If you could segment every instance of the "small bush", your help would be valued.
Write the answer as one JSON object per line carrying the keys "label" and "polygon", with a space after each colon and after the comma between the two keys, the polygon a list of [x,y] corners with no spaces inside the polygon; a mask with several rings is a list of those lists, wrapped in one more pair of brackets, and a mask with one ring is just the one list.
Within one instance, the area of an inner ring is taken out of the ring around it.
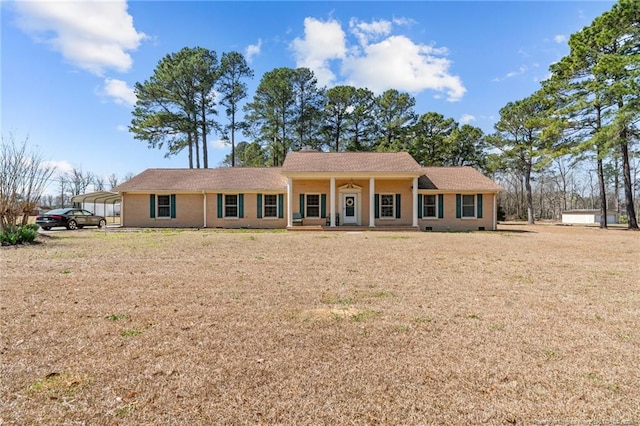
{"label": "small bush", "polygon": [[29,223],[25,225],[24,224],[23,228],[26,229],[32,230],[37,232],[40,227],[40,226],[34,223]]}
{"label": "small bush", "polygon": [[18,235],[16,233],[9,231],[5,231],[0,233],[0,243],[3,245],[13,245],[17,244]]}
{"label": "small bush", "polygon": [[32,224],[28,224],[24,226],[17,227],[15,231],[5,230],[7,231],[0,232],[0,245],[14,245],[26,243],[31,243],[37,238],[38,234],[38,225]]}
{"label": "small bush", "polygon": [[19,239],[21,239],[23,243],[24,242],[30,243],[34,241],[38,235],[38,231],[26,226],[21,228],[18,231],[19,235]]}

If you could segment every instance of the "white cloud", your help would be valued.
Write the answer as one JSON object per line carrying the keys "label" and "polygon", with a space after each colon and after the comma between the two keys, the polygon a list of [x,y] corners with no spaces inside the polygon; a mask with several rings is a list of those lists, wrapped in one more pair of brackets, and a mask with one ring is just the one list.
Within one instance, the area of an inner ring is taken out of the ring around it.
{"label": "white cloud", "polygon": [[74,167],[70,163],[65,160],[57,161],[49,160],[51,161],[44,161],[43,164],[44,167],[51,167],[55,169],[55,171],[53,179],[55,179],[55,176],[61,176],[65,174],[73,171]]}
{"label": "white cloud", "polygon": [[531,56],[528,52],[521,48],[522,49],[519,49],[517,53],[521,56],[525,58],[529,58]]}
{"label": "white cloud", "polygon": [[126,125],[117,125],[116,128],[117,131],[122,132],[128,132],[129,129],[128,128]]}
{"label": "white cloud", "polygon": [[475,116],[474,116],[470,114],[463,114],[461,118],[459,120],[460,123],[464,124],[468,124],[476,120]]}
{"label": "white cloud", "polygon": [[450,61],[442,56],[446,49],[437,49],[429,45],[417,44],[405,36],[391,36],[378,43],[369,45],[364,48],[362,55],[355,55],[348,58],[343,62],[343,72],[354,85],[367,87],[375,92],[381,92],[390,88],[416,93],[427,89],[445,92],[449,101],[456,101],[463,97],[466,90],[460,78],[449,73]]}
{"label": "white cloud", "polygon": [[319,86],[331,85],[335,80],[335,76],[329,66],[329,61],[342,58],[346,55],[346,49],[345,34],[339,22],[332,20],[325,22],[312,18],[305,18],[304,22],[305,32],[304,38],[295,38],[290,46],[293,50],[296,58],[297,67],[305,67],[313,70],[318,82]]}
{"label": "white cloud", "polygon": [[429,90],[446,93],[448,101],[456,101],[462,98],[466,90],[460,78],[450,73],[451,61],[444,57],[448,54],[447,48],[437,48],[431,45],[416,43],[404,35],[393,35],[394,25],[408,25],[414,22],[405,18],[397,18],[392,21],[382,20],[367,22],[351,19],[349,23],[349,30],[358,42],[349,44],[347,36],[340,23],[332,19],[325,22],[312,18],[306,18],[304,22],[305,30],[304,38],[296,38],[290,45],[296,56],[296,67],[307,67],[313,71],[321,86],[334,84],[338,78],[331,68],[331,60],[341,60],[339,72],[344,83],[360,87],[366,87],[377,93],[392,88],[413,93]]}
{"label": "white cloud", "polygon": [[507,78],[511,78],[522,74],[527,71],[527,67],[525,66],[521,66],[518,70],[509,72],[506,75]]}
{"label": "white cloud", "polygon": [[133,88],[131,87],[124,81],[116,79],[106,78],[101,94],[112,98],[115,103],[130,106],[135,105],[137,98]]}
{"label": "white cloud", "polygon": [[136,50],[146,35],[134,28],[132,16],[128,14],[126,1],[122,0],[101,1],[18,1],[14,3],[19,15],[18,24],[22,30],[29,34],[37,41],[47,44],[60,53],[71,63],[94,74],[102,76],[107,68],[122,72],[128,71],[132,65],[132,58],[128,52]]}
{"label": "white cloud", "polygon": [[220,139],[218,139],[213,141],[208,141],[209,146],[219,150],[226,150],[231,146],[224,141]]}
{"label": "white cloud", "polygon": [[410,18],[400,17],[398,18],[394,18],[393,21],[394,24],[400,26],[410,26],[416,23],[416,21]]}
{"label": "white cloud", "polygon": [[351,31],[358,39],[361,45],[365,46],[372,41],[377,40],[384,36],[391,34],[393,22],[385,20],[373,21],[369,23],[359,21],[355,18],[352,18],[349,23],[349,27]]}
{"label": "white cloud", "polygon": [[553,39],[555,43],[560,44],[564,43],[567,39],[568,38],[564,35],[560,34],[556,35],[555,35]]}
{"label": "white cloud", "polygon": [[260,54],[262,45],[263,43],[262,39],[259,39],[257,43],[258,44],[249,45],[245,50],[245,57],[247,62],[250,63],[252,62],[254,56],[256,56]]}
{"label": "white cloud", "polygon": [[508,78],[512,78],[523,74],[527,71],[528,71],[528,67],[524,65],[523,65],[518,68],[518,70],[508,72],[504,77],[496,77],[491,80],[493,82],[500,82]]}

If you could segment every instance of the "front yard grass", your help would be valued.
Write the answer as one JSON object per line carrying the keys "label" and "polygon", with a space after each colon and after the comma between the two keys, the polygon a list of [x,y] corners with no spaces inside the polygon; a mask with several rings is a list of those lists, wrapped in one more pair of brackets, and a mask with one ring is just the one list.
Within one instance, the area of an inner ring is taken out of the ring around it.
{"label": "front yard grass", "polygon": [[496,232],[448,233],[344,233],[288,232],[231,232],[212,230],[89,230],[49,233],[36,245],[0,249],[0,424],[481,424],[632,424],[640,422],[640,268],[640,234],[627,231],[574,227],[509,225]]}

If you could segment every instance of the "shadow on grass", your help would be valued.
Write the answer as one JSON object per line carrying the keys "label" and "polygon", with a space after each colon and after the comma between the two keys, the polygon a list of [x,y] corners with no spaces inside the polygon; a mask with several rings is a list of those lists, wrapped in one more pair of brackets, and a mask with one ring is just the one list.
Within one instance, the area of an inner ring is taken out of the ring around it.
{"label": "shadow on grass", "polygon": [[[526,223],[511,222],[513,223],[506,222],[508,223],[500,222],[502,223],[498,223],[498,228],[491,232],[506,233],[536,233],[538,232],[530,229],[522,229],[522,227],[530,227],[535,225],[529,225]],[[519,227],[517,228],[510,228],[512,227]]]}

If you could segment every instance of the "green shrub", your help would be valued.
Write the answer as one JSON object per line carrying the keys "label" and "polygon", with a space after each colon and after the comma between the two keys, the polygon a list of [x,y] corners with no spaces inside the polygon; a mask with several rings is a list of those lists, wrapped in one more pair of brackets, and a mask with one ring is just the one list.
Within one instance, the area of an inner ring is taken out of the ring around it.
{"label": "green shrub", "polygon": [[18,227],[15,231],[6,230],[6,231],[0,233],[0,245],[15,245],[25,243],[31,243],[37,238],[38,234],[38,226],[34,224],[27,224],[27,225]]}
{"label": "green shrub", "polygon": [[32,230],[37,232],[40,227],[40,226],[34,223],[29,223],[25,225],[24,224],[23,228]]}
{"label": "green shrub", "polygon": [[0,244],[5,245],[13,245],[17,244],[18,236],[16,233],[9,231],[5,231],[0,233]]}
{"label": "green shrub", "polygon": [[27,224],[27,226],[19,228],[18,230],[20,242],[30,243],[34,241],[38,235],[37,227],[35,230]]}

